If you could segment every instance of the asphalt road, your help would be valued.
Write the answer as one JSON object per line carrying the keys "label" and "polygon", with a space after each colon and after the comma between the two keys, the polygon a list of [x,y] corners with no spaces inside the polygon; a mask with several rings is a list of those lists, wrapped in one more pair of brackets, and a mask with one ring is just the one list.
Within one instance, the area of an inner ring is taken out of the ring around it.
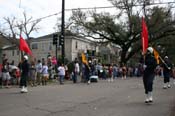
{"label": "asphalt road", "polygon": [[29,92],[26,94],[21,94],[20,89],[15,87],[8,89],[0,89],[0,116],[170,116],[170,111],[172,107],[173,103],[175,99],[175,84],[169,89],[162,89],[163,78],[156,78],[154,82],[154,103],[149,105],[144,103],[145,96],[144,94],[144,90],[141,78],[130,78],[125,80],[119,79],[111,83],[107,81],[102,80],[97,83],[93,83],[89,85],[83,83],[73,84],[69,82],[63,85],[56,84],[52,84],[45,86],[29,87]]}

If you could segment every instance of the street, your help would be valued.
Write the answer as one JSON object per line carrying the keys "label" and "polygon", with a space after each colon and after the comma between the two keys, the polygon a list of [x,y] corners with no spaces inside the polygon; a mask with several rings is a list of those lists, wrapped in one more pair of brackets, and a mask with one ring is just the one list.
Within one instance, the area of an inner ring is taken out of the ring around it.
{"label": "street", "polygon": [[149,105],[144,103],[145,97],[143,85],[142,78],[129,78],[125,80],[118,79],[113,82],[109,82],[105,80],[101,80],[97,83],[92,83],[89,85],[82,83],[75,84],[68,82],[63,85],[55,84],[51,84],[46,86],[28,87],[29,92],[25,94],[20,94],[20,88],[15,87],[8,89],[0,89],[0,116],[170,116],[170,111],[173,105],[175,98],[175,94],[174,90],[175,88],[175,84],[169,89],[162,89],[163,82],[163,78],[157,77],[154,82],[154,88],[153,93],[154,103]]}

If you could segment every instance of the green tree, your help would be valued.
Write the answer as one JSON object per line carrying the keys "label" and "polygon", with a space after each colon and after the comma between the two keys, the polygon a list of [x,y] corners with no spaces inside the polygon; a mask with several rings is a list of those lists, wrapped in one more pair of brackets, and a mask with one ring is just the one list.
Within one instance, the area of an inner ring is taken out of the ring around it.
{"label": "green tree", "polygon": [[117,11],[117,15],[110,15],[108,12],[98,13],[94,11],[84,12],[80,10],[73,11],[73,16],[72,14],[71,21],[73,22],[74,26],[74,31],[77,30],[78,34],[80,34],[86,37],[91,37],[95,39],[102,39],[108,41],[109,41],[118,45],[122,48],[121,57],[121,63],[127,63],[127,62],[135,53],[140,52],[141,52],[141,19],[143,15],[145,16],[145,20],[146,20],[149,32],[149,42],[150,44],[154,44],[158,39],[166,38],[175,34],[174,20],[172,17],[171,7],[165,8],[157,6],[152,6],[151,4],[152,0],[145,2],[146,1],[136,0],[108,0],[116,7]]}

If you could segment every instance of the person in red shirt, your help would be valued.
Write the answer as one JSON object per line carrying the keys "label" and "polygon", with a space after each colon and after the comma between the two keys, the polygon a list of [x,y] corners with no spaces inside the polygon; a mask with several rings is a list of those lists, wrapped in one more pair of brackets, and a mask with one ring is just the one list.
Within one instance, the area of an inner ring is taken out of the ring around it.
{"label": "person in red shirt", "polygon": [[109,80],[107,81],[112,82],[113,82],[113,69],[111,65],[110,64],[108,68]]}

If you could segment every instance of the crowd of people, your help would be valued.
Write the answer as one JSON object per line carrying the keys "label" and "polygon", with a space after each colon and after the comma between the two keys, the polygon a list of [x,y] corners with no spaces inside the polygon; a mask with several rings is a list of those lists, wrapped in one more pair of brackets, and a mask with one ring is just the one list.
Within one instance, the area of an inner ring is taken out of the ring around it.
{"label": "crowd of people", "polygon": [[[98,76],[98,79],[106,80],[110,82],[112,82],[117,79],[120,78],[124,80],[128,78],[135,77],[143,77],[144,85],[145,89],[145,93],[150,95],[152,91],[152,86],[154,74],[161,77],[164,77],[164,84],[163,88],[166,89],[166,88],[170,88],[170,77],[174,77],[175,79],[175,71],[172,65],[167,56],[165,58],[165,63],[162,64],[164,65],[156,65],[154,66],[152,61],[150,60],[145,60],[147,67],[145,68],[143,64],[139,63],[138,64],[137,66],[128,66],[124,64],[119,65],[117,64],[102,64],[98,62],[98,63],[94,60],[88,60],[88,63],[83,63],[77,59],[74,60],[76,61],[71,62],[72,66],[71,68],[69,64],[58,63],[55,58],[55,57],[48,56],[46,60],[42,59],[37,61],[35,60],[29,61],[28,55],[24,55],[22,61],[23,62],[19,62],[18,66],[15,66],[13,60],[10,64],[6,57],[3,58],[3,62],[1,66],[0,67],[0,73],[1,85],[6,87],[7,88],[12,85],[19,85],[21,88],[21,92],[28,92],[27,88],[27,84],[33,87],[40,85],[44,85],[43,86],[47,85],[48,81],[51,80],[56,80],[62,85],[64,84],[65,80],[70,80],[74,83],[77,83],[79,78],[80,78],[82,83],[83,82],[89,84],[91,83],[91,76]],[[147,82],[148,81],[151,83],[147,84]],[[152,51],[148,49],[148,51]],[[148,101],[148,99],[145,100]],[[175,85],[175,80],[174,83]]]}

